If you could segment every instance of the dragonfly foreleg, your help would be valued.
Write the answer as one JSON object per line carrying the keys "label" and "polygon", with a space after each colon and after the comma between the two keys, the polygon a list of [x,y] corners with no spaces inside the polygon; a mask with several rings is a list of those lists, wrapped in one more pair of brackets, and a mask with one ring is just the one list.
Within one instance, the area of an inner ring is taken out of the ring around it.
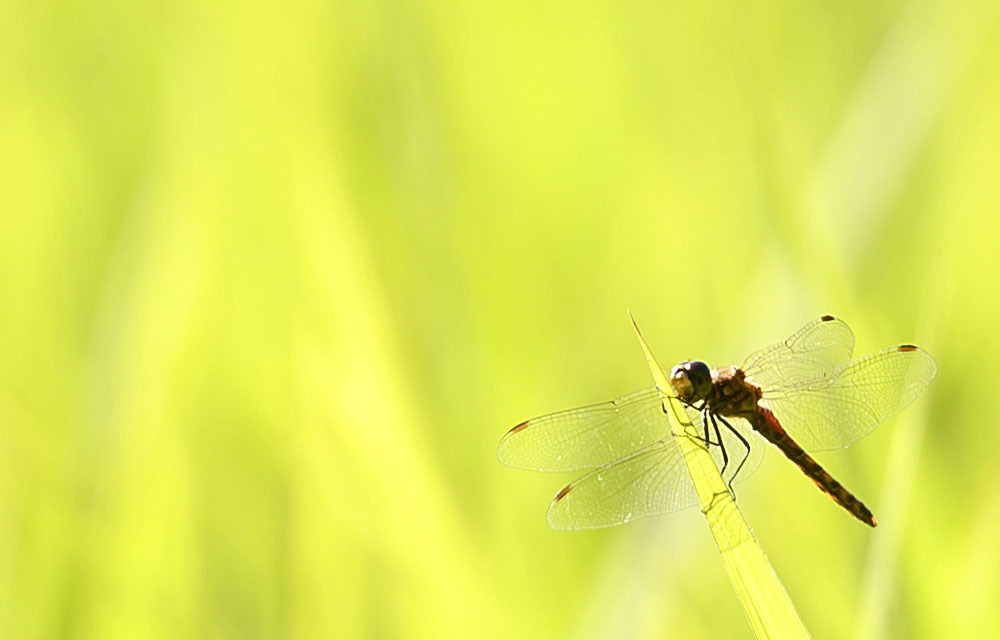
{"label": "dragonfly foreleg", "polygon": [[[702,401],[702,402],[699,406],[695,406],[695,403],[679,398],[675,398],[678,400],[685,406],[689,408],[692,408],[699,412],[703,411],[707,404],[707,399]],[[667,411],[665,402],[664,404],[663,402],[662,407],[663,412],[666,413]]]}
{"label": "dragonfly foreleg", "polygon": [[[716,435],[718,442],[712,444],[717,444],[721,451],[723,458],[723,464],[720,470],[720,475],[723,475],[728,465],[728,455],[722,440],[720,431],[717,423],[715,414],[706,410],[706,416],[710,419]],[[704,421],[706,434],[706,439],[708,436],[708,420]]]}
{"label": "dragonfly foreleg", "polygon": [[[692,402],[677,398],[685,407],[693,409],[701,413],[704,430],[704,436],[689,435],[694,439],[705,444],[707,448],[711,446],[718,446],[723,447],[717,426],[716,431],[718,442],[711,441],[708,426],[710,413],[707,404],[707,399],[702,401],[700,405],[697,406]],[[664,413],[667,413],[666,402],[662,402],[660,407]],[[723,448],[724,457],[725,452]]]}
{"label": "dragonfly foreleg", "polygon": [[[702,422],[704,430],[704,436],[700,437],[696,435],[689,435],[694,439],[705,444],[707,448],[711,446],[718,446],[723,447],[720,435],[717,426],[716,428],[717,442],[713,442],[710,438],[709,423],[711,412],[706,408],[704,409],[699,409],[702,414]],[[693,408],[693,405],[688,405]]]}
{"label": "dragonfly foreleg", "polygon": [[729,423],[723,418],[720,415],[718,418],[740,441],[744,446],[746,451],[744,457],[731,478],[728,483],[731,492],[732,490],[732,483],[738,475],[742,467],[748,459],[750,451],[750,446],[748,441]]}

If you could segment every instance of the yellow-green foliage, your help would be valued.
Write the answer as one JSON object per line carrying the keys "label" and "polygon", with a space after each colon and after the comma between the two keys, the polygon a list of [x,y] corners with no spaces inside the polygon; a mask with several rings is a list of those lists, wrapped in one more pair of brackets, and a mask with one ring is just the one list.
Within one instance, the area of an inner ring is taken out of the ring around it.
{"label": "yellow-green foliage", "polygon": [[597,532],[555,532],[545,526],[546,505],[567,477],[517,472],[495,462],[495,443],[508,428],[530,416],[612,398],[650,384],[623,312],[631,307],[664,365],[695,357],[716,366],[731,364],[825,312],[844,318],[857,333],[859,354],[906,341],[925,346],[940,368],[926,397],[846,452],[817,452],[817,460],[876,512],[875,531],[849,517],[775,451],[737,491],[738,503],[809,630],[819,638],[996,637],[1000,588],[1000,503],[997,496],[1000,235],[1000,4],[996,0],[827,3],[390,2],[0,1],[0,638],[730,638],[751,634],[697,508]]}

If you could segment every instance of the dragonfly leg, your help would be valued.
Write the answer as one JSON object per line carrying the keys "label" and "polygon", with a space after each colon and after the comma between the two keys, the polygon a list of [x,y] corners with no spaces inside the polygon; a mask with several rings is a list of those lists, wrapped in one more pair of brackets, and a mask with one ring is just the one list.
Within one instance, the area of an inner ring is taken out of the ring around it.
{"label": "dragonfly leg", "polygon": [[[710,419],[716,435],[718,442],[713,444],[717,444],[721,450],[723,458],[723,464],[720,471],[720,475],[724,474],[729,462],[727,451],[722,441],[721,434],[717,423],[715,414],[711,412],[706,411],[706,415]],[[706,434],[706,439],[708,436],[708,420],[704,421]]]}
{"label": "dragonfly leg", "polygon": [[[716,426],[716,434],[719,442],[714,442],[710,439],[710,435],[708,426],[710,413],[707,407],[707,399],[703,401],[698,407],[693,403],[678,398],[684,406],[695,410],[702,413],[702,421],[704,428],[704,436],[702,437],[695,435],[689,436],[698,441],[705,443],[706,447],[715,446],[723,447],[721,437]],[[666,404],[662,403],[661,408],[665,414],[667,411]],[[723,449],[724,458],[725,456],[725,450]]]}
{"label": "dragonfly leg", "polygon": [[[701,405],[697,406],[692,402],[687,401],[680,398],[675,398],[678,400],[685,406],[694,409],[699,412],[703,411],[707,403],[707,399],[702,401]],[[667,410],[665,402],[661,406],[665,414]]]}
{"label": "dragonfly leg", "polygon": [[[707,408],[701,411],[702,415],[702,422],[704,429],[704,436],[691,435],[692,438],[705,444],[707,448],[711,446],[718,446],[723,447],[721,437],[717,428],[716,427],[717,442],[713,442],[710,437],[709,426],[710,417],[711,413]],[[725,451],[723,450],[724,458],[725,456]],[[688,405],[693,407],[693,405]]]}
{"label": "dragonfly leg", "polygon": [[744,446],[746,451],[742,460],[728,483],[731,491],[732,491],[732,483],[738,475],[742,467],[748,458],[750,451],[750,447],[749,443],[731,424],[726,421],[723,417],[719,416],[718,418],[741,442]]}

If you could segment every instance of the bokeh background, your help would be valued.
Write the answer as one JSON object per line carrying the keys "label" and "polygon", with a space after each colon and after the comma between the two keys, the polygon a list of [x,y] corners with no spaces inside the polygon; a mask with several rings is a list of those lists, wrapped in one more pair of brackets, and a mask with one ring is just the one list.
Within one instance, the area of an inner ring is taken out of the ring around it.
{"label": "bokeh background", "polygon": [[600,532],[558,533],[544,524],[549,498],[570,478],[514,471],[495,461],[496,442],[509,427],[537,414],[611,398],[651,383],[626,314],[631,309],[663,364],[692,357],[728,364],[825,312],[853,325],[861,353],[906,341],[924,345],[939,359],[940,375],[924,399],[851,449],[818,458],[873,508],[882,525],[872,532],[838,509],[775,452],[739,493],[740,504],[812,633],[824,638],[987,637],[1000,633],[1000,501],[997,496],[1000,233],[1000,5],[993,0],[807,3],[383,2],[1,2],[0,19],[0,633],[4,638],[700,638],[750,635],[703,520],[696,509]]}

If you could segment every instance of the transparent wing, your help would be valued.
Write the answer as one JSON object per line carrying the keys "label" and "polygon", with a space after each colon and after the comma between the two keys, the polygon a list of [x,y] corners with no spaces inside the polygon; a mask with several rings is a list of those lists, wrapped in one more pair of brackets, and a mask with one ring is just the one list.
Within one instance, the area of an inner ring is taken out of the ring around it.
{"label": "transparent wing", "polygon": [[654,386],[621,397],[613,401],[557,412],[527,421],[514,427],[499,442],[497,454],[501,463],[514,467],[542,471],[568,471],[600,467],[664,438],[670,431],[668,418],[663,412],[658,390]]}
{"label": "transparent wing", "polygon": [[694,487],[686,470],[680,448],[671,436],[648,446],[610,465],[597,469],[563,488],[552,501],[548,513],[548,523],[553,529],[572,530],[608,527],[628,522],[635,519],[671,512],[695,504],[697,499]]}
{"label": "transparent wing", "polygon": [[772,410],[788,433],[806,450],[825,450],[845,447],[868,434],[880,423],[912,403],[926,388],[936,375],[936,363],[927,351],[911,345],[903,345],[865,356],[842,368],[814,378],[763,389],[763,402]]}
{"label": "transparent wing", "polygon": [[[663,412],[659,391],[653,386],[621,397],[612,401],[553,413],[521,423],[509,431],[499,442],[497,456],[502,463],[512,467],[541,471],[569,471],[598,468],[618,460],[669,435],[670,429],[669,419]],[[738,465],[746,450],[741,441],[720,423],[720,429],[729,457]],[[763,457],[763,446],[755,446],[740,473],[742,479],[758,467]],[[753,445],[756,438],[748,424],[741,420],[728,420]],[[702,415],[689,407],[687,413],[698,434],[704,435]],[[712,446],[711,450],[720,470],[724,462],[721,449]],[[713,441],[717,439],[713,430],[709,435]],[[735,469],[734,465],[726,469],[731,474]]]}
{"label": "transparent wing", "polygon": [[[684,463],[680,448],[673,436],[669,436],[619,460],[599,468],[569,484],[558,493],[551,503],[548,513],[548,522],[553,529],[568,530],[602,528],[626,523],[639,518],[668,513],[697,504],[697,495]],[[765,445],[758,437],[750,435],[750,426],[742,420],[729,421],[751,444],[750,454],[737,479],[741,481],[750,475],[759,465],[763,457]],[[728,479],[735,471],[746,450],[733,434],[720,425],[730,458],[730,462],[725,474]],[[710,451],[719,466],[722,460],[719,446],[712,446]]]}
{"label": "transparent wing", "polygon": [[803,380],[813,379],[830,371],[842,368],[850,363],[854,346],[854,336],[850,328],[841,320],[828,315],[817,319],[808,324],[784,341],[761,349],[748,356],[741,367],[748,379],[764,390],[774,389]]}

